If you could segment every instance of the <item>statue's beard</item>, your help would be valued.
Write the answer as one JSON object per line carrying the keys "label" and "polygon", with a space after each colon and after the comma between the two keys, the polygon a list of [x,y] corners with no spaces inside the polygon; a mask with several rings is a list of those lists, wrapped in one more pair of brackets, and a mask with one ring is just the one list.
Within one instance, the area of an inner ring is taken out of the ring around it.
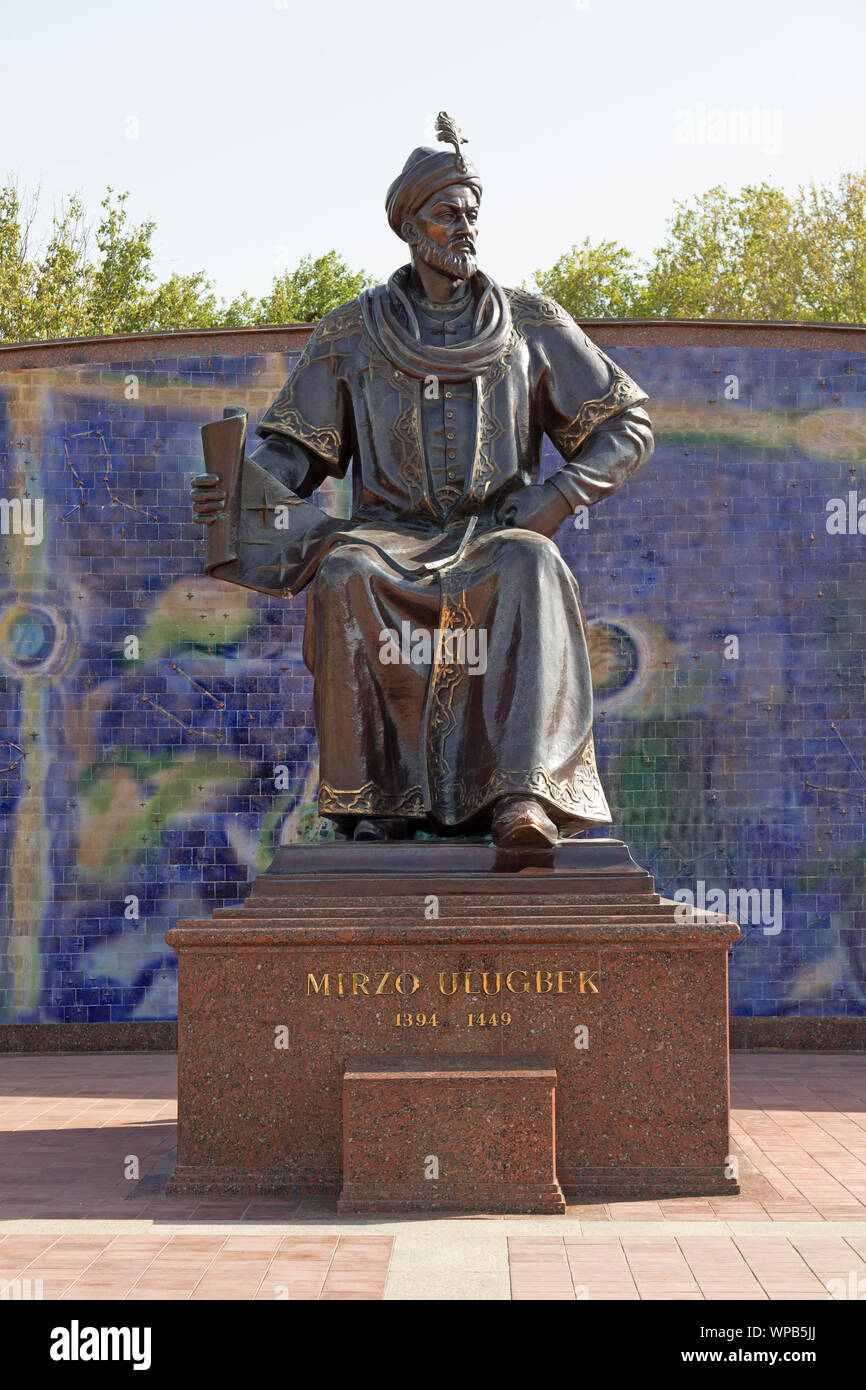
{"label": "statue's beard", "polygon": [[419,232],[412,244],[415,254],[434,269],[450,277],[463,280],[470,280],[477,270],[477,258],[473,252],[456,252],[444,249],[426,235]]}

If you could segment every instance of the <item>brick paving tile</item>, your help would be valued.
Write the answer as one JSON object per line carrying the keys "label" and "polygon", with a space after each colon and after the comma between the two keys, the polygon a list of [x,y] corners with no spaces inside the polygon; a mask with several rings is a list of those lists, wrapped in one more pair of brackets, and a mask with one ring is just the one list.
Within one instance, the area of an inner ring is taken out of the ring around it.
{"label": "brick paving tile", "polygon": [[707,1220],[711,1221],[717,1219],[708,1198],[699,1200],[688,1198],[661,1200],[659,1206],[664,1218],[670,1220],[687,1220],[694,1221]]}
{"label": "brick paving tile", "polygon": [[208,1221],[229,1221],[242,1219],[247,1209],[249,1203],[245,1201],[224,1200],[226,1201],[209,1201],[205,1203],[199,1203],[192,1212],[192,1219],[203,1222]]}
{"label": "brick paving tile", "polygon": [[628,1202],[614,1202],[607,1204],[611,1219],[622,1221],[663,1219],[663,1214],[660,1204],[655,1201],[632,1201]]}
{"label": "brick paving tile", "polygon": [[565,1238],[565,1246],[576,1296],[590,1300],[638,1300],[639,1294],[626,1257],[619,1241],[601,1240],[591,1237]]}
{"label": "brick paving tile", "polygon": [[128,1290],[153,1262],[167,1243],[169,1237],[138,1237],[121,1235],[117,1237],[96,1256],[80,1276],[69,1285],[67,1297],[91,1298],[100,1296],[97,1290],[103,1287],[122,1291],[117,1296]]}
{"label": "brick paving tile", "polygon": [[760,1238],[735,1236],[735,1243],[770,1299],[812,1297],[825,1299],[829,1297],[823,1286],[795,1248],[786,1240],[761,1241]]}
{"label": "brick paving tile", "polygon": [[316,1298],[321,1290],[331,1262],[331,1257],[299,1261],[276,1252],[259,1292],[271,1297],[277,1297],[279,1288],[283,1286],[308,1286],[315,1289]]}
{"label": "brick paving tile", "polygon": [[330,1262],[336,1251],[339,1236],[335,1234],[326,1236],[310,1236],[288,1235],[281,1238],[278,1246],[281,1257],[297,1261],[325,1259]]}
{"label": "brick paving tile", "polygon": [[772,1202],[768,1201],[763,1204],[769,1219],[776,1221],[815,1221],[819,1222],[824,1219],[818,1211],[810,1205],[801,1202],[789,1201],[784,1202],[780,1201]]}
{"label": "brick paving tile", "polygon": [[320,1277],[315,1278],[297,1279],[285,1274],[272,1271],[254,1296],[254,1301],[315,1301],[319,1299],[327,1270],[323,1270]]}
{"label": "brick paving tile", "polygon": [[677,1239],[678,1245],[704,1298],[711,1299],[744,1298],[763,1299],[767,1296],[751,1270],[742,1253],[730,1238],[713,1236],[707,1237],[680,1235]]}
{"label": "brick paving tile", "polygon": [[288,1220],[293,1218],[298,1212],[300,1205],[300,1200],[289,1200],[278,1198],[271,1199],[251,1199],[245,1213],[245,1218],[251,1221],[258,1222]]}
{"label": "brick paving tile", "polygon": [[157,1258],[133,1285],[126,1297],[134,1301],[158,1296],[190,1297],[218,1255],[226,1237],[174,1236],[165,1244]]}
{"label": "brick paving tile", "polygon": [[752,1201],[740,1196],[724,1196],[709,1198],[710,1204],[717,1218],[755,1221],[756,1220],[770,1220],[769,1215],[763,1203],[758,1201]]}
{"label": "brick paving tile", "polygon": [[109,1235],[103,1237],[84,1237],[60,1236],[41,1254],[31,1261],[23,1272],[27,1278],[43,1280],[44,1298],[55,1298],[85,1273],[93,1262],[111,1242],[113,1237]]}
{"label": "brick paving tile", "polygon": [[508,1237],[508,1248],[512,1298],[520,1301],[531,1300],[574,1301],[575,1295],[566,1251],[561,1235],[548,1238]]}
{"label": "brick paving tile", "polygon": [[58,1236],[50,1248],[35,1263],[50,1264],[56,1267],[68,1268],[88,1265],[112,1242],[112,1235],[67,1235]]}
{"label": "brick paving tile", "polygon": [[45,1253],[56,1240],[55,1236],[36,1236],[7,1234],[0,1243],[0,1279],[13,1279],[23,1272],[29,1265]]}
{"label": "brick paving tile", "polygon": [[353,1296],[351,1290],[357,1290],[356,1296],[381,1297],[384,1291],[393,1244],[392,1237],[370,1236],[341,1236],[326,1276],[321,1295],[322,1300]]}
{"label": "brick paving tile", "polygon": [[866,1262],[843,1237],[817,1234],[813,1236],[791,1236],[791,1243],[817,1278],[834,1298],[859,1300],[866,1297]]}
{"label": "brick paving tile", "polygon": [[669,1298],[682,1299],[701,1298],[701,1291],[676,1241],[652,1238],[636,1239],[626,1236],[622,1240],[623,1249],[635,1284],[642,1299],[656,1299]]}
{"label": "brick paving tile", "polygon": [[246,1299],[253,1298],[267,1276],[276,1250],[276,1241],[272,1239],[264,1246],[259,1242],[252,1247],[235,1244],[236,1238],[229,1237],[216,1255],[190,1297],[196,1300],[221,1297],[225,1298]]}
{"label": "brick paving tile", "polygon": [[851,1248],[861,1259],[866,1260],[866,1229],[863,1234],[847,1232],[845,1238],[847,1243]]}

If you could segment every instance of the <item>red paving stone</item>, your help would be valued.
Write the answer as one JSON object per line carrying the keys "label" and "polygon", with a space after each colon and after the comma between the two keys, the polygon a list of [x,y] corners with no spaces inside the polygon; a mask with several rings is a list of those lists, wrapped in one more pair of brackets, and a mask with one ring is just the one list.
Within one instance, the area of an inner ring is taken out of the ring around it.
{"label": "red paving stone", "polygon": [[620,1241],[608,1237],[604,1239],[594,1236],[565,1238],[565,1245],[575,1297],[581,1300],[638,1300],[640,1296],[627,1256]]}
{"label": "red paving stone", "polygon": [[[0,1281],[39,1281],[44,1298],[328,1300],[380,1299],[384,1294],[396,1228],[411,1234],[411,1225],[383,1220],[390,1233],[367,1233],[337,1214],[333,1198],[277,1197],[174,1199],[163,1196],[175,1144],[175,1058],[167,1055],[5,1056],[0,1070]],[[866,1058],[857,1055],[733,1054],[732,1059],[732,1151],[739,1162],[740,1196],[570,1204],[565,1235],[554,1217],[545,1219],[545,1235],[507,1236],[511,1294],[515,1299],[763,1299],[861,1297],[866,1293]],[[70,1220],[110,1222],[105,1232],[30,1234],[2,1222]],[[189,1223],[234,1227],[234,1233],[177,1233]],[[153,1222],[146,1230],[122,1230],[128,1220]],[[303,1223],[334,1228],[326,1235],[302,1231]],[[829,1221],[845,1223],[845,1233],[821,1232]],[[784,1230],[787,1223],[809,1223],[809,1234]],[[730,1223],[761,1223],[757,1232]]]}
{"label": "red paving stone", "polygon": [[2,1280],[39,1282],[42,1298],[112,1300],[188,1299],[225,1300],[252,1299],[381,1299],[393,1243],[392,1237],[337,1236],[320,1241],[286,1239],[275,1232],[272,1236],[183,1236],[22,1237],[8,1236],[0,1241]]}

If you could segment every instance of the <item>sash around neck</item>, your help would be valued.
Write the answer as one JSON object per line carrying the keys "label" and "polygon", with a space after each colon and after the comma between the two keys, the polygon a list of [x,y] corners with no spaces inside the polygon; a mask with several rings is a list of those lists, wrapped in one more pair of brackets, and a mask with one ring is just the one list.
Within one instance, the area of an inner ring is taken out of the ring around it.
{"label": "sash around neck", "polygon": [[473,277],[478,293],[472,337],[468,341],[452,347],[439,347],[421,342],[418,320],[410,297],[411,265],[396,270],[387,283],[362,292],[360,299],[365,326],[377,347],[394,367],[405,374],[419,379],[434,376],[443,381],[452,382],[480,377],[500,358],[512,329],[510,307],[503,289],[480,270]]}

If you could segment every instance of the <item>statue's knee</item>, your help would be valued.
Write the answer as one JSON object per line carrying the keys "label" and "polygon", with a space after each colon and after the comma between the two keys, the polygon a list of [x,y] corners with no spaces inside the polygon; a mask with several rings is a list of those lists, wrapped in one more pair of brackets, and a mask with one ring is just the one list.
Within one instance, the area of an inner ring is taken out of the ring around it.
{"label": "statue's knee", "polygon": [[336,548],[328,553],[318,567],[315,583],[318,588],[339,592],[354,580],[364,569],[366,558],[363,548],[358,546],[346,546]]}
{"label": "statue's knee", "polygon": [[564,564],[560,552],[553,541],[538,533],[520,530],[509,537],[506,543],[507,565],[524,580],[545,577]]}

